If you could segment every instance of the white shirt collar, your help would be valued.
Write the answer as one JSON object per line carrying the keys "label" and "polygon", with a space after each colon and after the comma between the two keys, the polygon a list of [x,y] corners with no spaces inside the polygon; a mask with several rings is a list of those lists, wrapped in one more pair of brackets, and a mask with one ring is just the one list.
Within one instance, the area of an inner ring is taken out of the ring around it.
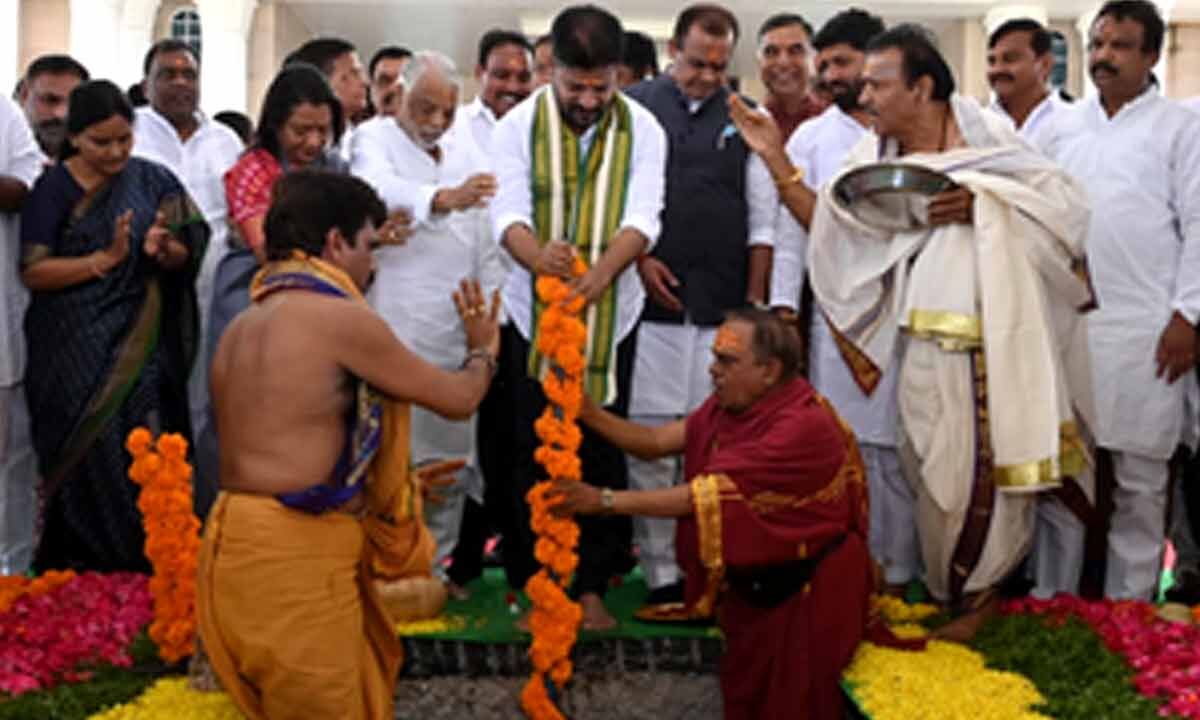
{"label": "white shirt collar", "polygon": [[[179,142],[183,142],[174,126],[169,120],[150,105],[146,105],[138,109],[138,119],[147,119],[158,125],[160,129],[166,131]],[[197,128],[189,140],[198,136],[206,130],[210,120],[198,109],[193,113],[197,123]]]}
{"label": "white shirt collar", "polygon": [[494,125],[497,121],[495,114],[483,101],[481,96],[477,95],[466,107],[467,112],[473,117],[481,117],[485,119],[489,125]]}

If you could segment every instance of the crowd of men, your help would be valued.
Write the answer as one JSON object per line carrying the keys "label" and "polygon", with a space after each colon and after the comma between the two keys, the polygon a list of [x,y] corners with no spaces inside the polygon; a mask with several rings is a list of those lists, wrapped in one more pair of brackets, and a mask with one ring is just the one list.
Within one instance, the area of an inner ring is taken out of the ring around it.
{"label": "crowd of men", "polygon": [[[463,72],[440,52],[384,46],[363,66],[354,44],[337,38],[313,39],[287,57],[286,66],[307,63],[323,74],[347,127],[339,139],[328,126],[318,142],[374,191],[386,212],[366,299],[410,352],[446,372],[461,367],[464,343],[486,355],[492,377],[476,413],[413,402],[410,462],[466,461],[423,518],[436,545],[432,569],[450,594],[464,597],[494,542],[511,587],[522,588],[538,569],[526,495],[543,473],[535,462],[535,422],[545,409],[534,276],[561,275],[588,304],[581,485],[558,488],[565,509],[580,514],[579,563],[572,586],[588,630],[616,627],[603,601],[612,580],[641,563],[651,616],[690,618],[720,595],[729,644],[723,684],[729,717],[784,717],[801,691],[813,717],[838,717],[837,673],[787,657],[806,644],[840,670],[865,630],[837,625],[802,637],[778,612],[866,614],[846,598],[872,587],[899,595],[916,580],[962,617],[945,635],[969,637],[1003,586],[1023,585],[1038,597],[1089,591],[1115,598],[1155,598],[1167,538],[1178,554],[1174,599],[1200,603],[1200,479],[1190,453],[1198,440],[1197,323],[1200,319],[1200,105],[1165,98],[1152,71],[1163,51],[1164,22],[1150,1],[1112,0],[1095,17],[1085,57],[1097,94],[1075,102],[1050,84],[1052,35],[1033,19],[1006,21],[988,38],[989,107],[962,96],[930,33],[856,9],[840,11],[816,31],[797,13],[774,14],[754,34],[765,96],[756,103],[731,87],[728,68],[743,31],[733,13],[717,4],[692,5],[678,15],[662,72],[653,42],[592,5],[565,9],[543,39],[494,29],[479,40],[474,100],[462,97]],[[3,572],[25,572],[33,557],[38,466],[23,394],[25,314],[19,220],[29,190],[69,142],[67,110],[89,71],[67,55],[48,55],[31,62],[13,100],[0,104],[0,485]],[[147,53],[131,152],[173,171],[212,233],[195,280],[205,348],[190,375],[190,436],[217,438],[195,447],[197,511],[205,515],[215,496],[228,439],[215,430],[208,365],[222,340],[207,329],[221,264],[236,233],[227,174],[256,142],[247,117],[199,112],[199,58],[187,45],[166,39]],[[949,174],[956,184],[921,207],[915,227],[882,231],[838,203],[830,188],[849,168],[896,160]],[[450,300],[465,276],[502,298],[498,348],[482,351],[463,322],[484,312]],[[797,672],[814,677],[812,688],[795,690],[786,678]]]}

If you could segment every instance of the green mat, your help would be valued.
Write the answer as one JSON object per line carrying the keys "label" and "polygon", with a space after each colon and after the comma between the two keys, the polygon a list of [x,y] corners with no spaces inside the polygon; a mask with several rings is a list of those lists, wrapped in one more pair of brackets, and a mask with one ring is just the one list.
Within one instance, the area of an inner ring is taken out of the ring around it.
{"label": "green mat", "polygon": [[[531,605],[523,592],[513,593],[508,586],[502,570],[498,568],[486,568],[482,577],[469,584],[470,597],[465,600],[450,600],[440,618],[442,627],[430,628],[424,623],[402,632],[405,636],[433,639],[483,643],[512,643],[527,642],[531,635],[515,630],[514,621]],[[610,639],[696,638],[720,638],[720,632],[714,625],[702,626],[686,624],[644,623],[634,619],[633,612],[644,604],[647,589],[639,567],[623,578],[620,583],[609,590],[605,598],[606,606],[619,622],[617,629],[601,632],[581,631],[579,638],[580,643]],[[508,603],[514,598],[519,609],[514,613]]]}

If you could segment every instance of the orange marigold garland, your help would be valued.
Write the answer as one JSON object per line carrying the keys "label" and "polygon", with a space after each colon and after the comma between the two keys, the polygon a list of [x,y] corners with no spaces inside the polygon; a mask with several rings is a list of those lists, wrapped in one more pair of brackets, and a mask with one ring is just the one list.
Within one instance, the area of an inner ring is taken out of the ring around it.
{"label": "orange marigold garland", "polygon": [[[526,496],[531,508],[531,526],[537,535],[535,557],[543,567],[527,583],[525,589],[533,605],[529,624],[534,638],[529,652],[534,670],[521,695],[521,705],[527,715],[536,720],[560,720],[564,717],[549,696],[547,678],[561,689],[571,677],[573,668],[570,657],[582,616],[581,606],[570,600],[565,592],[579,560],[575,551],[579,535],[578,525],[570,518],[557,517],[550,512],[551,505],[546,496],[555,481],[580,481],[581,463],[578,452],[583,436],[576,422],[582,403],[586,326],[580,318],[586,303],[582,297],[574,296],[568,285],[558,277],[542,276],[536,280],[536,293],[546,307],[539,320],[538,349],[548,360],[549,369],[541,383],[548,400],[547,407],[535,424],[535,431],[542,444],[535,452],[535,460],[545,467],[549,480],[537,483]],[[582,260],[576,258],[573,274],[580,277],[587,269]]]}
{"label": "orange marigold garland", "polygon": [[155,442],[147,428],[137,428],[128,435],[126,447],[134,459],[128,473],[130,479],[141,487],[138,502],[146,533],[145,552],[155,572],[149,584],[154,603],[155,617],[148,630],[164,661],[175,663],[194,653],[196,632],[195,605],[200,522],[193,511],[192,488],[192,470],[186,459],[187,441],[179,434],[164,434]]}

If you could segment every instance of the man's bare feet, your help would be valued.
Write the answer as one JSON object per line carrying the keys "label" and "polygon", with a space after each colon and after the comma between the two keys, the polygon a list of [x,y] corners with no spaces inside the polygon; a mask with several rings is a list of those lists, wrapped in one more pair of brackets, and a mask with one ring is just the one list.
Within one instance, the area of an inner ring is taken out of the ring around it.
{"label": "man's bare feet", "polygon": [[984,622],[996,615],[999,603],[997,594],[991,590],[986,590],[969,599],[964,604],[968,609],[950,622],[938,628],[931,633],[931,637],[935,639],[964,644],[968,643],[973,639]]}
{"label": "man's bare feet", "polygon": [[[602,631],[613,630],[618,626],[618,622],[607,610],[600,596],[594,593],[584,593],[579,600],[583,615],[581,629],[592,631]],[[530,619],[532,608],[521,615],[514,623],[514,627],[520,632],[530,632]]]}
{"label": "man's bare feet", "polygon": [[602,598],[597,593],[584,593],[578,598],[583,610],[582,629],[592,631],[604,631],[616,629],[618,621],[610,614],[605,606]]}

